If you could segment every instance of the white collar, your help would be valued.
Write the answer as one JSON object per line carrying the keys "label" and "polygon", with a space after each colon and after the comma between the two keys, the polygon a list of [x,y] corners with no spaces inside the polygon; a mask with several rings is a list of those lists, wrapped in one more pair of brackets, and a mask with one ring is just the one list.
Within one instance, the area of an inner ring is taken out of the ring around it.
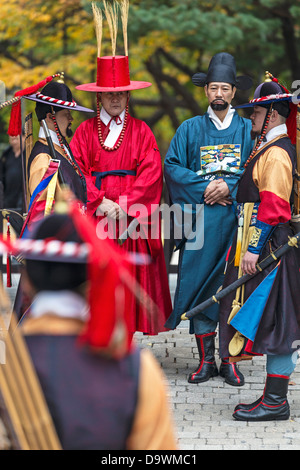
{"label": "white collar", "polygon": [[[60,147],[60,143],[57,136],[56,132],[50,129],[49,130],[50,136],[52,140],[52,142]],[[39,132],[39,138],[46,139],[46,136],[43,128],[41,125]],[[70,154],[68,149],[64,144],[64,148],[70,157]]]}
{"label": "white collar", "polygon": [[282,134],[286,134],[287,132],[287,128],[286,124],[281,124],[271,129],[266,135],[267,142],[271,141],[272,140],[276,137]]}
{"label": "white collar", "polygon": [[218,130],[223,130],[228,128],[231,124],[235,111],[235,109],[230,105],[227,113],[223,121],[224,122],[222,122],[209,105],[207,112],[210,118]]}
{"label": "white collar", "polygon": [[115,120],[112,120],[112,116],[109,115],[106,110],[102,107],[100,113],[100,118],[102,121],[106,126],[110,123],[109,130],[110,128],[110,130],[104,143],[106,146],[112,148],[116,143],[120,135],[124,125],[125,110],[123,110],[119,117],[121,121],[121,124],[117,124]]}
{"label": "white collar", "polygon": [[88,315],[88,307],[85,299],[75,292],[65,290],[63,291],[43,291],[38,293],[35,297],[30,309],[30,316],[36,318],[46,314],[51,313],[61,317],[79,319],[86,322]]}
{"label": "white collar", "polygon": [[[100,111],[100,118],[105,125],[107,126],[110,121],[112,122],[111,123],[111,124],[116,122],[111,120],[112,118],[112,116],[102,107]],[[125,110],[123,110],[119,117],[121,119],[122,123],[124,122]],[[119,127],[123,128],[121,126],[117,126]]]}
{"label": "white collar", "polygon": [[265,137],[266,141],[262,142],[262,144],[258,147],[260,148],[262,147],[272,140],[280,135],[285,134],[287,134],[287,128],[286,124],[282,124],[273,128],[267,133]]}
{"label": "white collar", "polygon": [[[48,129],[50,134],[50,136],[54,144],[60,145],[56,132],[50,129]],[[46,137],[43,127],[40,127],[39,134],[39,138],[47,139],[46,138]]]}

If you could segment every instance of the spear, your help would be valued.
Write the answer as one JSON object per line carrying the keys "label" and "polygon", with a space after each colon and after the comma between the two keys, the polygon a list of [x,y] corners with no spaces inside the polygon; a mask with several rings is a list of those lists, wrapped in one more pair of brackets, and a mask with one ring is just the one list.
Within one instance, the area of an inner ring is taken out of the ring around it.
{"label": "spear", "polygon": [[181,320],[189,320],[209,307],[215,303],[217,303],[222,299],[252,278],[256,276],[260,272],[261,272],[274,262],[280,258],[289,251],[293,247],[299,248],[300,236],[300,231],[292,237],[289,237],[287,242],[269,255],[266,258],[256,265],[256,272],[253,274],[246,274],[242,276],[234,282],[228,286],[226,288],[222,289],[213,296],[192,309],[188,311],[181,316]]}

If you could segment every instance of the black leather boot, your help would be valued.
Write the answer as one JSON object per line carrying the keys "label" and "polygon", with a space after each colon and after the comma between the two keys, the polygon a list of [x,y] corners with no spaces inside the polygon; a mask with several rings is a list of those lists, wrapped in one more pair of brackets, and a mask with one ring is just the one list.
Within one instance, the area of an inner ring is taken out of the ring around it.
{"label": "black leather boot", "polygon": [[290,414],[288,401],[287,400],[287,394],[289,381],[289,377],[274,375],[268,375],[267,377],[265,389],[262,399],[254,402],[250,408],[239,408],[234,412],[233,416],[236,420],[245,421],[261,421],[284,420],[289,419]]}
{"label": "black leather boot", "polygon": [[262,401],[263,397],[262,395],[260,398],[259,398],[254,402],[250,404],[242,403],[238,404],[235,408],[234,411],[241,410],[250,410],[250,409],[255,407]]}
{"label": "black leather boot", "polygon": [[188,381],[190,383],[201,383],[207,381],[212,377],[218,376],[218,371],[217,366],[215,360],[215,339],[216,333],[213,332],[208,334],[200,335],[195,335],[198,349],[199,353],[200,360],[198,368],[189,376]]}
{"label": "black leather boot", "polygon": [[222,359],[222,362],[220,368],[219,373],[221,377],[225,378],[225,382],[233,386],[243,386],[245,382],[243,374],[240,372],[236,364],[237,363],[231,363],[226,359]]}
{"label": "black leather boot", "polygon": [[265,387],[264,390],[263,395],[258,398],[255,402],[249,404],[243,403],[238,404],[235,408],[234,411],[238,411],[236,410],[241,409],[248,410],[257,406],[262,400],[264,396],[265,391]]}

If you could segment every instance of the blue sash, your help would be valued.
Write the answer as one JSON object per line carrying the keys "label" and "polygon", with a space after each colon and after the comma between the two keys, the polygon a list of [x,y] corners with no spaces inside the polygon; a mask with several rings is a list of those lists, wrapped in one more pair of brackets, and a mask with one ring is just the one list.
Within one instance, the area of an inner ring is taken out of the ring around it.
{"label": "blue sash", "polygon": [[259,324],[267,301],[275,279],[278,269],[279,264],[278,264],[257,287],[234,317],[230,323],[233,327],[249,340],[254,341]]}
{"label": "blue sash", "polygon": [[33,203],[33,202],[38,194],[45,189],[46,189],[51,180],[54,175],[53,173],[46,178],[40,182],[34,191],[31,197],[28,209],[28,213]]}
{"label": "blue sash", "polygon": [[124,176],[129,175],[136,176],[136,171],[134,170],[112,170],[110,171],[101,172],[95,171],[92,172],[92,176],[96,176],[95,185],[100,191],[101,187],[102,179],[106,177],[107,176],[113,175],[114,176]]}

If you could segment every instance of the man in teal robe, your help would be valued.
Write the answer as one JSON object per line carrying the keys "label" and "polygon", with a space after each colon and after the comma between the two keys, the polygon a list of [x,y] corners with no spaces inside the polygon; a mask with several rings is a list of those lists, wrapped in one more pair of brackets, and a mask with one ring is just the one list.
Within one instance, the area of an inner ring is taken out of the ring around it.
{"label": "man in teal robe", "polygon": [[[180,249],[178,277],[173,310],[165,325],[172,330],[180,323],[181,315],[215,294],[222,284],[226,262],[226,258],[237,222],[235,198],[238,183],[243,166],[251,152],[253,144],[251,137],[251,120],[240,117],[230,104],[237,88],[244,89],[251,88],[252,80],[248,77],[236,77],[235,59],[228,53],[219,53],[212,58],[207,74],[197,72],[192,79],[196,86],[204,86],[209,105],[207,112],[202,116],[197,116],[182,123],[172,140],[165,159],[164,168],[165,178],[174,214],[174,233],[176,249]],[[190,323],[190,333],[195,334],[200,360],[199,366],[188,378],[189,383],[198,383],[206,381],[220,373],[228,384],[239,386],[244,384],[244,377],[236,366],[223,357],[219,373],[215,361],[215,337],[219,314],[219,304],[215,304],[192,319]]]}

